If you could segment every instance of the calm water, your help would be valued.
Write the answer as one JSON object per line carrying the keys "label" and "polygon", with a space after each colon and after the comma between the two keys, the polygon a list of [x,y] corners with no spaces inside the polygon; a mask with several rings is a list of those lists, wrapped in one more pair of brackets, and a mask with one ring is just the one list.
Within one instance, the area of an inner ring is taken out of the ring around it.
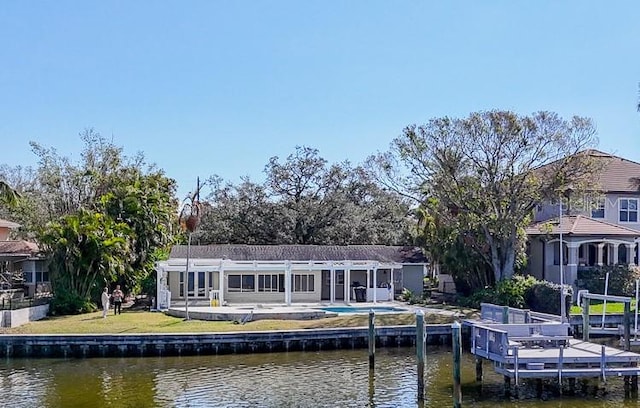
{"label": "calm water", "polygon": [[[309,353],[290,353],[194,357],[64,360],[6,360],[0,364],[0,405],[11,407],[289,407],[417,407],[414,349],[380,349],[377,354],[375,375],[369,378],[367,350]],[[504,398],[501,379],[485,364],[485,381],[481,390],[474,382],[474,365],[470,356],[465,354],[463,377],[464,407],[602,407],[639,406],[636,400],[625,400],[621,378],[610,381],[605,391],[596,391],[597,383],[593,382],[578,396],[562,398],[553,394],[552,386],[546,386],[543,396],[547,401],[536,398],[533,387],[523,385],[519,398]],[[429,352],[427,367],[427,398],[423,407],[451,407],[451,353],[443,349]]]}

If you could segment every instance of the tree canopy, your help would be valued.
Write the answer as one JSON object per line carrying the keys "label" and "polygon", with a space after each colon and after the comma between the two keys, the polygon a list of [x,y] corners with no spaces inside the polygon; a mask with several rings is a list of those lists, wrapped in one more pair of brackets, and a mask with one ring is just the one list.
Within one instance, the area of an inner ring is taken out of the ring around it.
{"label": "tree canopy", "polygon": [[381,188],[362,167],[353,167],[348,163],[329,164],[327,160],[321,157],[318,150],[308,147],[298,147],[284,160],[273,156],[265,167],[265,183],[257,183],[247,179],[238,184],[226,183],[215,177],[210,179],[211,193],[204,202],[205,212],[199,232],[194,237],[199,243],[297,244],[406,244],[411,242],[410,231],[412,224],[408,202],[397,194]]}
{"label": "tree canopy", "polygon": [[52,284],[58,298],[63,297],[81,309],[107,284],[118,282],[130,290],[136,289],[153,271],[153,264],[167,249],[174,239],[177,225],[177,201],[175,197],[175,182],[154,166],[147,164],[141,153],[129,158],[123,154],[123,150],[90,128],[80,135],[84,145],[79,161],[75,162],[55,150],[32,143],[32,147],[39,160],[36,170],[3,166],[0,170],[0,177],[14,177],[22,196],[17,206],[8,210],[8,215],[22,224],[24,235],[37,241],[49,256]]}
{"label": "tree canopy", "polygon": [[526,116],[506,111],[475,112],[465,118],[435,118],[420,126],[412,125],[405,128],[401,136],[395,139],[389,152],[373,158],[379,178],[385,185],[395,188],[422,204],[425,246],[442,249],[441,235],[444,231],[435,232],[433,228],[448,228],[456,237],[452,249],[461,244],[491,267],[495,281],[512,277],[524,248],[524,228],[530,221],[534,209],[542,200],[557,197],[568,188],[577,189],[592,177],[594,166],[587,155],[578,153],[596,144],[595,129],[590,119],[576,117],[566,120],[553,113],[541,112]]}

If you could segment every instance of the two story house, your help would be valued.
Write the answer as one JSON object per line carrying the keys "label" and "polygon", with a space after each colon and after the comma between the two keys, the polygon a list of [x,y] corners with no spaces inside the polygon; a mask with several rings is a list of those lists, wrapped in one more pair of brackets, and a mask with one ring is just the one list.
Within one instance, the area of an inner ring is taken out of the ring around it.
{"label": "two story house", "polygon": [[[590,155],[592,159],[597,161],[599,170],[594,180],[594,189],[580,196],[574,193],[539,205],[534,215],[534,223],[526,230],[529,240],[529,259],[528,272],[536,278],[559,282],[560,262],[562,258],[565,282],[573,284],[577,278],[579,268],[584,267],[621,264],[638,265],[638,242],[640,238],[640,164],[614,155],[595,150],[590,150],[582,153]],[[560,210],[562,206],[562,219],[560,224]],[[562,232],[562,249],[560,245],[560,236]]]}
{"label": "two story house", "polygon": [[9,221],[0,219],[0,278],[1,276],[0,285],[2,289],[9,289],[16,280],[18,281],[22,280],[23,284],[24,294],[31,297],[37,293],[50,292],[50,286],[49,275],[45,259],[39,255],[40,252],[37,244],[27,241],[10,239],[10,231],[19,227],[19,224]]}

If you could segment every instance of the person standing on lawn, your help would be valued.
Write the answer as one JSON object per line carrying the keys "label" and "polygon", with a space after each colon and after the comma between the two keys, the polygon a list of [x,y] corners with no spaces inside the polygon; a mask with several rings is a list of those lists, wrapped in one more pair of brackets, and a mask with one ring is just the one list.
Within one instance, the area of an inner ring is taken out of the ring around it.
{"label": "person standing on lawn", "polygon": [[121,314],[121,307],[124,296],[123,293],[120,288],[120,285],[117,285],[115,290],[112,293],[113,300],[114,306],[114,315],[117,314]]}
{"label": "person standing on lawn", "polygon": [[109,304],[110,297],[108,291],[108,287],[105,287],[101,295],[101,301],[103,309],[103,318],[106,318],[110,305]]}

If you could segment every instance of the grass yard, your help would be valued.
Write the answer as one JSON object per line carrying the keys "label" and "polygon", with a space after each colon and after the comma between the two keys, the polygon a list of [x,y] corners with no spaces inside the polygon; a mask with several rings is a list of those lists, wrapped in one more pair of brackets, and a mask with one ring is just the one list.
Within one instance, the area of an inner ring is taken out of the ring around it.
{"label": "grass yard", "polygon": [[[624,303],[614,303],[608,302],[606,305],[606,314],[620,314],[624,313]],[[590,314],[602,314],[604,307],[604,303],[591,303],[589,309]],[[582,314],[582,307],[575,305],[571,307],[570,312],[572,314]],[[635,300],[632,300],[631,307],[632,313],[635,309]]]}
{"label": "grass yard", "polygon": [[[111,314],[104,320],[101,311],[80,315],[53,317],[30,323],[16,328],[6,329],[0,329],[0,333],[7,334],[94,334],[151,333],[189,333],[280,330],[367,326],[368,318],[367,314],[343,316],[312,320],[258,320],[242,325],[231,322],[219,322],[194,320],[186,321],[180,318],[168,316],[163,313],[155,312],[128,310],[117,316]],[[415,315],[411,313],[376,315],[376,326],[403,325],[415,325]],[[425,321],[430,324],[445,323],[453,323],[453,317],[437,314],[425,314]]]}

